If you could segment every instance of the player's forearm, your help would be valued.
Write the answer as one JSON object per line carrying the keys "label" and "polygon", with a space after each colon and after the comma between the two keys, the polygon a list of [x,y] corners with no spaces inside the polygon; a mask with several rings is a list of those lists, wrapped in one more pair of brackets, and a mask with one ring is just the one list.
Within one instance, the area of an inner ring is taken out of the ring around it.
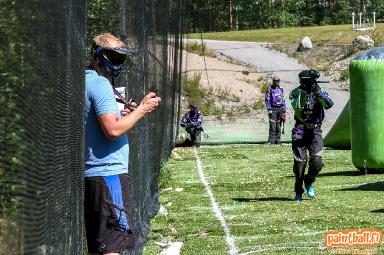
{"label": "player's forearm", "polygon": [[127,133],[145,114],[144,112],[140,111],[140,109],[137,109],[132,112],[121,118],[117,118],[115,123],[112,125],[108,127],[107,134],[108,138],[112,140],[117,138]]}
{"label": "player's forearm", "polygon": [[296,98],[291,98],[290,102],[292,107],[296,113],[296,111],[300,111],[300,106],[299,106]]}
{"label": "player's forearm", "polygon": [[154,93],[150,91],[143,99],[140,104],[136,109],[128,113],[125,117],[119,118],[113,113],[108,114],[100,115],[98,117],[99,122],[107,138],[112,140],[118,138],[118,137],[127,133],[143,116],[155,110],[158,106],[161,99]]}
{"label": "player's forearm", "polygon": [[319,101],[324,108],[327,109],[328,109],[332,107],[334,103],[333,102],[329,96],[329,95],[325,90],[321,90],[319,94]]}
{"label": "player's forearm", "polygon": [[265,103],[267,110],[271,110],[271,104],[269,100],[267,99],[266,98]]}

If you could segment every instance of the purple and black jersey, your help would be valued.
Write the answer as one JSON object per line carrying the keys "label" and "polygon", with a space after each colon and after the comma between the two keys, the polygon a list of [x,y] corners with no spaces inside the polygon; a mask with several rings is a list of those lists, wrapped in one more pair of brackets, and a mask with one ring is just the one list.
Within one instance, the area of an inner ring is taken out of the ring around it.
{"label": "purple and black jersey", "polygon": [[198,128],[201,128],[202,124],[203,113],[199,110],[192,110],[188,112],[187,112],[182,119],[180,125],[183,127],[185,127],[189,125],[192,125]]}
{"label": "purple and black jersey", "polygon": [[283,108],[284,113],[285,111],[285,107],[286,107],[285,103],[283,90],[281,87],[277,86],[278,87],[269,86],[267,91],[265,95],[265,101],[268,112],[270,110],[272,110],[272,108]]}
{"label": "purple and black jersey", "polygon": [[330,98],[328,93],[324,88],[320,87],[320,90],[317,95],[309,91],[303,86],[299,86],[290,93],[290,100],[295,113],[294,117],[297,123],[304,123],[321,124],[324,119],[324,109],[328,109],[333,106],[333,102]]}

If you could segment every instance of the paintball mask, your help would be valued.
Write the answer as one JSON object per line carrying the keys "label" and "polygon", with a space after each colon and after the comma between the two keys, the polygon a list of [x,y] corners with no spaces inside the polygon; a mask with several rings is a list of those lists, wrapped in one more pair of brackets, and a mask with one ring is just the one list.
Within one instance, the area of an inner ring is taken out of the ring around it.
{"label": "paintball mask", "polygon": [[104,69],[113,77],[117,77],[120,73],[122,70],[124,63],[127,58],[132,56],[132,52],[126,48],[103,48],[99,46],[95,45],[95,57],[99,62]]}
{"label": "paintball mask", "polygon": [[272,77],[272,86],[274,87],[278,87],[280,83],[280,79],[279,76],[275,75]]}
{"label": "paintball mask", "polygon": [[191,103],[189,106],[191,110],[195,111],[198,110],[198,105],[195,103]]}
{"label": "paintball mask", "polygon": [[304,87],[311,88],[316,82],[316,78],[317,80],[320,76],[320,75],[319,71],[312,69],[308,70],[305,70],[299,73],[300,84],[306,86]]}

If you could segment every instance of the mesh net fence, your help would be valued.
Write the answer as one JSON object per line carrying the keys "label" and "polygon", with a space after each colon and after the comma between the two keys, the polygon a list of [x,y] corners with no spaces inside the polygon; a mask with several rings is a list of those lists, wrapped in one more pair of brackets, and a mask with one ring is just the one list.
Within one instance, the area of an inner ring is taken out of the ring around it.
{"label": "mesh net fence", "polygon": [[90,41],[96,33],[111,32],[123,39],[137,54],[116,82],[119,87],[126,87],[127,97],[133,97],[138,101],[151,90],[162,97],[161,107],[155,112],[141,120],[129,133],[130,153],[129,169],[131,196],[134,205],[132,213],[135,233],[137,237],[136,247],[130,254],[140,254],[148,233],[150,218],[159,210],[157,200],[159,171],[162,160],[167,159],[174,144],[177,116],[179,88],[182,1],[154,0],[83,1],[65,0],[59,2],[51,0],[15,1],[4,0],[0,5],[0,102],[0,254],[84,254],[86,250],[84,238],[83,216],[84,72],[88,61]]}
{"label": "mesh net fence", "polygon": [[82,204],[83,120],[84,76],[82,71],[84,66],[83,60],[85,37],[85,4],[74,1],[62,1],[59,6],[53,1],[2,1],[1,8],[2,25],[1,46],[1,124],[0,192],[1,204],[1,233],[0,250],[2,254],[80,254],[82,250]]}

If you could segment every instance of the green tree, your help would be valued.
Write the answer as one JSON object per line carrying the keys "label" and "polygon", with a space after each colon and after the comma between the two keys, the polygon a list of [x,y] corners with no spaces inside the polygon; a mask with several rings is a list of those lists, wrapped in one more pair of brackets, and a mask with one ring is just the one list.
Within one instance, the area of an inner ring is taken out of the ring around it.
{"label": "green tree", "polygon": [[375,10],[378,18],[383,17],[384,1],[380,0],[256,0],[227,0],[223,1],[215,0],[188,0],[186,4],[188,31],[194,32],[223,31],[233,29],[235,21],[240,29],[275,28],[279,27],[296,26],[307,26],[349,23],[351,19],[351,15],[352,11],[359,12],[363,12],[364,6],[370,18]]}
{"label": "green tree", "polygon": [[18,89],[23,86],[23,82],[20,76],[22,59],[18,47],[18,37],[16,28],[17,24],[17,18],[15,12],[15,2],[9,0],[3,2],[0,6],[0,39],[1,43],[0,50],[0,104],[1,108],[0,115],[0,202],[0,219],[2,211],[8,215],[14,213],[15,204],[11,202],[15,194],[15,185],[18,175],[18,167],[17,152],[20,145],[19,137],[17,133],[17,124],[20,117],[18,112],[16,99],[18,95]]}
{"label": "green tree", "polygon": [[354,10],[352,6],[353,1],[347,0],[339,0],[335,2],[335,3],[329,17],[331,21],[329,23],[336,24],[351,22],[351,15]]}

